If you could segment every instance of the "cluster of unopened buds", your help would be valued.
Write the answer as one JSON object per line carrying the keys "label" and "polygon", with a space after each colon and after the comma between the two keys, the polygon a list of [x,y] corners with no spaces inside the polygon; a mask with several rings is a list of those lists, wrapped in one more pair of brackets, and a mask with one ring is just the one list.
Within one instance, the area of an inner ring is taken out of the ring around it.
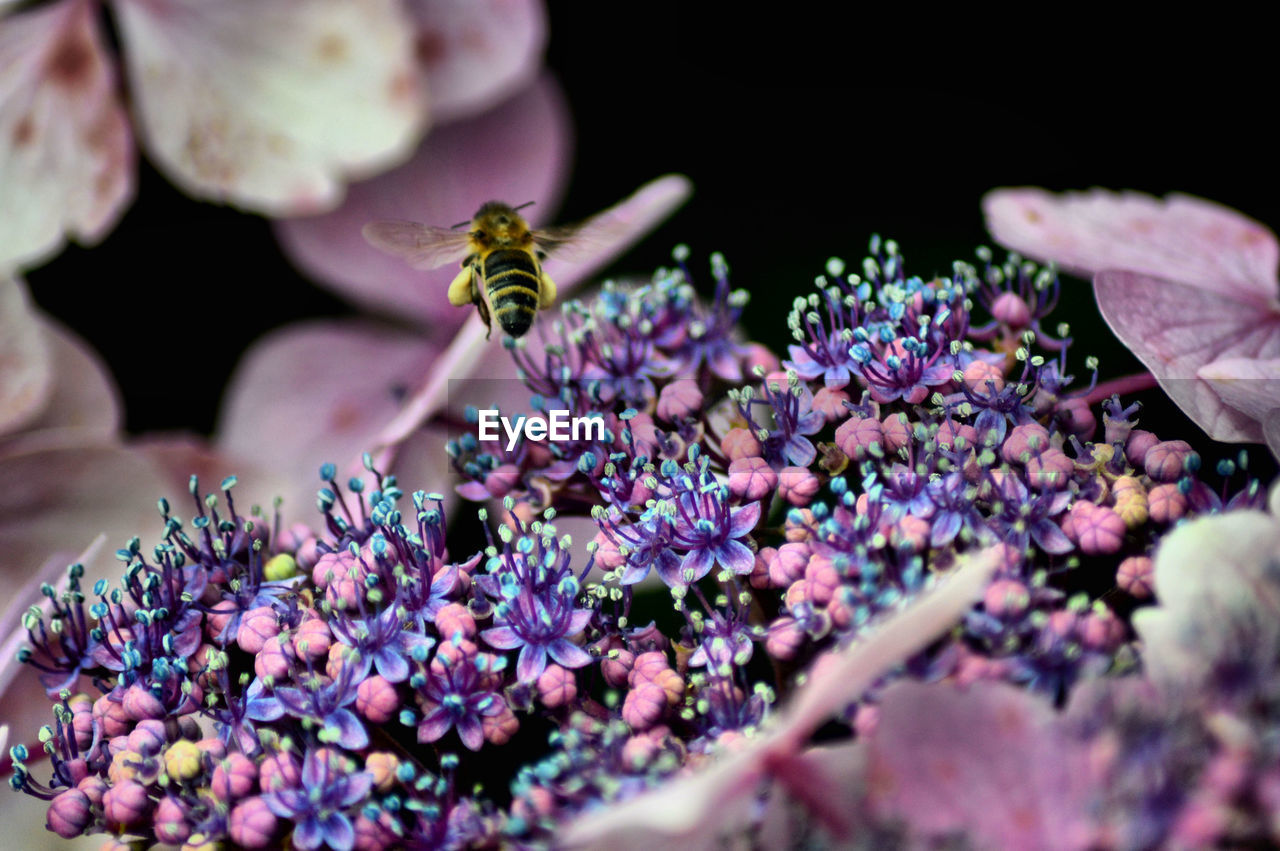
{"label": "cluster of unopened buds", "polygon": [[[1069,328],[1043,329],[1059,297],[1056,276],[1015,258],[997,264],[987,252],[933,280],[910,276],[894,242],[875,239],[857,275],[834,259],[787,320],[795,341],[783,358],[737,336],[746,293],[731,290],[724,260],[713,258],[714,296],[698,301],[683,260],[637,288],[609,287],[511,347],[536,409],[604,419],[604,438],[491,448],[467,434],[447,447],[465,499],[502,503],[453,520],[483,530],[488,544],[473,554],[447,551],[443,494],[405,493],[369,460],[367,476],[339,485],[333,465],[322,467],[318,528],[277,529],[260,511],[238,512],[229,478],[217,498],[191,484],[195,517],[182,521],[162,499],[163,538],[149,550],[136,538],[119,551],[123,581],[81,588],[79,566],[29,615],[23,660],[37,667],[54,702],[54,722],[39,732],[47,767],[16,745],[14,787],[49,802],[48,827],[64,838],[89,833],[189,846],[230,841],[240,846],[355,849],[549,843],[569,821],[693,771],[764,727],[819,654],[850,642],[968,553],[994,548],[999,563],[982,599],[958,626],[894,675],[961,682],[1006,681],[1062,701],[1081,678],[1132,669],[1138,659],[1127,615],[1152,596],[1152,551],[1162,533],[1188,516],[1263,505],[1255,481],[1234,492],[1206,483],[1192,447],[1137,427],[1137,408],[1072,384]],[[847,736],[870,736],[879,721],[878,695],[891,676],[843,712]],[[565,517],[594,519],[594,540],[574,542],[556,526]],[[1224,483],[1245,470],[1245,457],[1216,466]]]}

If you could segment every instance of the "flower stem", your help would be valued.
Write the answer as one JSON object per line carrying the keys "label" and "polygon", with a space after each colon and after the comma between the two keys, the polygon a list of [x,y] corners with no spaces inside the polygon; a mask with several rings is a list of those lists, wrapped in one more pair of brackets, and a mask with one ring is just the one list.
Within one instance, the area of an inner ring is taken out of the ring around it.
{"label": "flower stem", "polygon": [[1129,375],[1098,384],[1090,394],[1085,397],[1085,402],[1090,406],[1096,405],[1115,395],[1122,396],[1150,389],[1158,386],[1155,377],[1149,372],[1142,372]]}

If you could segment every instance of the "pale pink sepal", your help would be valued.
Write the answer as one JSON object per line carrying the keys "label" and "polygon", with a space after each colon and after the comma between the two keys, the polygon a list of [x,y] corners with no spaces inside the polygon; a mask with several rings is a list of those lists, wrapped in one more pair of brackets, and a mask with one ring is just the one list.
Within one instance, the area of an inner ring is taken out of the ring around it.
{"label": "pale pink sepal", "polygon": [[203,0],[114,0],[140,135],[151,157],[177,184],[193,196],[275,216],[308,214],[330,209],[342,199],[345,181],[367,176],[405,158],[415,146],[425,126],[426,104],[414,59],[411,26],[403,7],[397,0],[230,0],[210,3]]}
{"label": "pale pink sepal", "polygon": [[0,222],[0,272],[33,265],[58,252],[69,238],[86,245],[96,243],[116,222],[133,194],[136,158],[128,122],[117,91],[115,70],[95,19],[96,5],[84,0],[65,0],[35,10],[10,14],[0,19]]}
{"label": "pale pink sepal", "polygon": [[0,275],[0,439],[33,421],[47,403],[52,393],[54,377],[54,364],[48,341],[42,331],[24,284],[16,279]]}
{"label": "pale pink sepal", "polygon": [[415,26],[415,47],[419,66],[427,80],[433,120],[437,125],[476,115],[498,104],[528,84],[538,72],[546,46],[548,30],[544,3],[538,0],[412,0],[408,7]]}

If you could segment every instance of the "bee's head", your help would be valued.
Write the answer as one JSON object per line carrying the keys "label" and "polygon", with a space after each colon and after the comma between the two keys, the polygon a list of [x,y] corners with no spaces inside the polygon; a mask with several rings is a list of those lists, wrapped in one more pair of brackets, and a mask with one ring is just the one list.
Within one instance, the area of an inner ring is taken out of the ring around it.
{"label": "bee's head", "polygon": [[472,220],[470,234],[473,240],[480,245],[522,243],[529,239],[529,226],[513,207],[502,202],[492,201],[483,205]]}

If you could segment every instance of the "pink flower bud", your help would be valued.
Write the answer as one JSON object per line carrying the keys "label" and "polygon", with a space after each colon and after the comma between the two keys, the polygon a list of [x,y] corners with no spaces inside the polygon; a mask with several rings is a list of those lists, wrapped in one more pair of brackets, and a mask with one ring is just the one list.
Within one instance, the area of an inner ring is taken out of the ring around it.
{"label": "pink flower bud", "polygon": [[1008,464],[1025,463],[1037,453],[1047,450],[1050,446],[1049,433],[1045,427],[1037,423],[1030,423],[1016,426],[1009,431],[1001,448],[1001,456]]}
{"label": "pink flower bud", "polygon": [[483,716],[481,720],[482,729],[485,740],[491,744],[500,746],[508,742],[519,729],[519,721],[509,707],[504,705],[501,712],[497,715],[491,716]]}
{"label": "pink flower bud", "polygon": [[1014,618],[1024,613],[1030,605],[1031,596],[1026,586],[1019,581],[1008,579],[997,579],[989,585],[983,598],[984,606],[987,613],[1002,619]]}
{"label": "pink flower bud", "polygon": [[455,603],[450,603],[441,608],[437,613],[435,622],[441,636],[450,640],[454,635],[460,633],[463,639],[473,639],[478,631],[474,618],[463,604]]}
{"label": "pink flower bud", "polygon": [[850,400],[849,394],[841,390],[823,386],[813,396],[812,409],[821,414],[827,423],[835,422],[845,417],[850,411],[844,404]]}
{"label": "pink flower bud", "polygon": [[298,759],[294,754],[282,750],[264,758],[259,768],[259,780],[260,788],[265,792],[269,792],[284,788],[292,788],[301,783],[301,765]]}
{"label": "pink flower bud", "polygon": [[333,643],[333,639],[327,623],[318,617],[307,617],[299,625],[292,637],[292,645],[298,657],[309,659],[313,662],[325,657],[328,653]]}
{"label": "pink flower bud", "polygon": [[659,651],[649,651],[636,657],[632,667],[629,682],[634,686],[644,682],[652,682],[662,671],[670,669],[665,654]]}
{"label": "pink flower bud", "polygon": [[235,637],[237,644],[247,653],[255,654],[259,652],[267,639],[279,633],[280,629],[275,611],[271,606],[262,606],[250,610],[243,615],[241,619],[239,629]]}
{"label": "pink flower bud", "polygon": [[400,846],[403,840],[396,835],[392,826],[390,814],[384,811],[379,814],[378,820],[370,820],[363,812],[354,820],[353,825],[355,840],[353,847],[356,851],[390,851]]}
{"label": "pink flower bud", "polygon": [[255,673],[260,677],[265,678],[270,677],[276,680],[282,680],[288,675],[293,660],[285,653],[281,643],[281,636],[277,635],[267,639],[261,651],[256,654],[254,662]]}
{"label": "pink flower bud", "polygon": [[835,443],[847,457],[857,460],[864,459],[873,446],[883,446],[885,442],[884,432],[880,422],[872,417],[866,417],[854,414],[837,428],[835,434]]}
{"label": "pink flower bud", "polygon": [[1118,567],[1116,582],[1117,586],[1137,599],[1147,599],[1152,596],[1154,589],[1154,568],[1152,560],[1146,556],[1132,556],[1123,560]]}
{"label": "pink flower bud", "polygon": [[149,718],[158,719],[164,717],[166,713],[164,704],[146,688],[138,682],[126,689],[121,702],[124,712],[131,720],[138,721]]}
{"label": "pink flower bud", "polygon": [[768,347],[758,343],[753,343],[748,346],[748,353],[744,362],[744,368],[750,373],[754,373],[758,365],[766,374],[774,372],[780,369],[780,363],[778,359]]}
{"label": "pink flower bud", "polygon": [[354,557],[345,550],[337,552],[330,552],[319,556],[312,570],[312,578],[315,585],[320,588],[326,588],[331,581],[346,577],[354,562]]}
{"label": "pink flower bud", "polygon": [[362,681],[357,688],[356,709],[364,718],[375,724],[385,724],[397,715],[401,701],[394,685],[383,677],[375,674]]}
{"label": "pink flower bud", "polygon": [[836,591],[840,586],[840,577],[829,559],[815,554],[810,560],[805,571],[805,577],[809,585],[810,596],[814,603],[820,605],[826,605],[833,597]]}
{"label": "pink flower bud", "polygon": [[85,793],[75,787],[59,793],[51,802],[46,815],[46,825],[48,829],[63,838],[69,839],[79,836],[90,823],[93,817],[91,801]]}
{"label": "pink flower bud", "polygon": [[1125,452],[1126,458],[1133,467],[1142,467],[1146,452],[1160,442],[1159,438],[1152,432],[1140,429],[1134,429],[1130,434],[1125,446]]}
{"label": "pink flower bud", "polygon": [[751,431],[745,428],[736,427],[729,430],[721,441],[721,450],[723,455],[731,461],[746,457],[759,456],[763,450],[759,441]]}
{"label": "pink flower bud", "polygon": [[981,360],[975,360],[963,369],[963,383],[972,392],[981,395],[996,393],[1004,389],[1004,378],[1003,373],[999,367]]}
{"label": "pink flower bud", "polygon": [[97,775],[91,775],[84,778],[78,782],[76,788],[83,792],[87,796],[94,807],[100,807],[102,803],[103,797],[108,787],[106,781]]}
{"label": "pink flower bud", "polygon": [[365,769],[372,774],[374,788],[383,793],[390,792],[397,780],[396,773],[401,762],[395,754],[383,751],[377,751],[369,754],[366,759]]}
{"label": "pink flower bud", "polygon": [[1094,436],[1097,426],[1096,417],[1083,398],[1073,398],[1059,402],[1056,408],[1058,418],[1068,432],[1083,441],[1088,441]]}
{"label": "pink flower bud", "polygon": [[237,610],[236,602],[224,599],[217,602],[211,607],[210,611],[206,616],[204,628],[206,636],[212,641],[217,641],[222,634]]}
{"label": "pink flower bud", "polygon": [[900,449],[908,445],[911,439],[911,429],[904,414],[889,414],[882,422],[882,429],[885,450],[890,453],[895,453]]}
{"label": "pink flower bud", "polygon": [[880,710],[878,706],[861,702],[856,709],[853,721],[854,729],[859,739],[873,735],[878,725]]}
{"label": "pink flower bud", "polygon": [[728,471],[729,475],[729,488],[731,493],[746,501],[753,501],[762,499],[768,495],[778,486],[779,476],[762,457],[755,456],[736,459],[730,463]]}
{"label": "pink flower bud", "polygon": [[777,619],[769,628],[765,642],[767,651],[770,657],[783,660],[793,659],[806,640],[806,635],[794,619],[788,616],[784,616]]}
{"label": "pink flower bud", "polygon": [[1157,523],[1170,524],[1183,517],[1188,509],[1188,501],[1186,497],[1173,482],[1153,486],[1148,493],[1148,516]]}
{"label": "pink flower bud", "polygon": [[1012,330],[1019,331],[1029,326],[1032,318],[1032,312],[1026,301],[1017,294],[1009,291],[1004,291],[993,302],[991,306],[991,315],[999,322],[1007,326]]}
{"label": "pink flower bud", "polygon": [[239,802],[232,809],[228,818],[228,833],[233,841],[246,848],[264,848],[272,845],[278,825],[277,818],[262,799],[256,796]]}
{"label": "pink flower bud", "polygon": [[647,682],[630,690],[625,698],[622,711],[623,720],[635,731],[647,729],[661,719],[667,705],[666,694],[660,686]]}
{"label": "pink flower bud", "polygon": [[802,578],[792,583],[786,590],[784,596],[784,604],[787,610],[794,611],[800,606],[812,602],[809,584],[806,580]]}
{"label": "pink flower bud", "polygon": [[1106,653],[1114,652],[1123,641],[1125,633],[1124,624],[1109,610],[1088,612],[1080,621],[1079,632],[1081,643],[1087,648]]}
{"label": "pink flower bud", "polygon": [[539,697],[548,708],[557,708],[569,705],[575,699],[577,694],[575,677],[572,672],[556,664],[549,664],[538,679],[536,684]]}
{"label": "pink flower bud", "polygon": [[622,758],[624,765],[634,771],[639,771],[646,767],[659,750],[658,745],[649,735],[636,735],[629,738],[623,747]]}
{"label": "pink flower bud", "polygon": [[1049,616],[1045,629],[1050,634],[1064,640],[1071,640],[1077,637],[1077,630],[1079,623],[1079,618],[1076,613],[1068,610],[1053,611]]}
{"label": "pink flower bud", "polygon": [[783,468],[778,477],[778,494],[794,506],[801,507],[807,505],[817,493],[821,486],[821,482],[811,471],[804,467],[790,466]]}
{"label": "pink flower bud", "polygon": [[179,844],[183,842],[190,836],[191,827],[188,821],[189,815],[187,808],[180,800],[172,796],[166,795],[158,803],[153,814],[153,823],[157,838],[167,844]]}
{"label": "pink flower bud", "polygon": [[664,421],[672,423],[692,416],[699,411],[703,402],[703,396],[695,381],[690,379],[678,379],[665,386],[660,392],[656,408],[657,416]]}
{"label": "pink flower bud", "polygon": [[1180,440],[1159,442],[1146,451],[1143,460],[1143,466],[1148,476],[1158,482],[1174,482],[1186,472],[1188,463],[1196,454],[1187,442]]}
{"label": "pink flower bud", "polygon": [[755,553],[752,571],[748,577],[748,583],[753,589],[760,590],[767,589],[770,585],[768,569],[769,564],[776,555],[776,550],[771,547],[765,547]]}
{"label": "pink flower bud", "polygon": [[854,615],[853,608],[837,592],[826,606],[826,614],[835,628],[840,629],[846,629],[851,625]]}
{"label": "pink flower bud", "polygon": [[931,529],[931,525],[928,521],[913,515],[906,515],[893,525],[890,535],[890,539],[893,546],[898,549],[906,549],[915,553],[923,552],[928,546]]}
{"label": "pink flower bud", "polygon": [[1096,506],[1084,515],[1074,515],[1077,536],[1080,549],[1086,555],[1108,554],[1117,552],[1123,544],[1126,527],[1123,519],[1111,508],[1103,506]]}
{"label": "pink flower bud", "polygon": [[256,784],[258,773],[257,768],[249,758],[240,753],[231,753],[220,762],[214,769],[210,785],[211,792],[224,804],[243,798],[252,792]]}
{"label": "pink flower bud", "polygon": [[127,827],[139,824],[145,820],[151,809],[151,803],[146,788],[140,784],[131,780],[126,780],[114,785],[106,791],[103,797],[103,814],[109,826],[116,827]]}
{"label": "pink flower bud", "polygon": [[803,576],[810,556],[810,550],[807,544],[801,543],[787,543],[778,548],[775,557],[770,563],[768,568],[770,581],[774,588],[786,588]]}
{"label": "pink flower bud", "polygon": [[159,753],[167,743],[167,736],[164,722],[157,719],[140,720],[133,731],[127,735],[128,749],[138,753],[143,756],[151,756]]}
{"label": "pink flower bud", "polygon": [[1053,448],[1048,448],[1038,454],[1033,454],[1026,461],[1027,478],[1033,489],[1043,491],[1064,489],[1067,485],[1075,468],[1073,462],[1063,451]]}
{"label": "pink flower bud", "polygon": [[626,650],[618,650],[612,652],[601,660],[601,669],[605,680],[611,687],[618,688],[624,686],[627,682],[635,660],[634,654]]}
{"label": "pink flower bud", "polygon": [[971,448],[977,445],[978,441],[977,431],[973,426],[966,424],[959,424],[948,420],[940,424],[935,438],[939,446],[958,448],[958,441],[962,439],[965,443],[965,448]]}

